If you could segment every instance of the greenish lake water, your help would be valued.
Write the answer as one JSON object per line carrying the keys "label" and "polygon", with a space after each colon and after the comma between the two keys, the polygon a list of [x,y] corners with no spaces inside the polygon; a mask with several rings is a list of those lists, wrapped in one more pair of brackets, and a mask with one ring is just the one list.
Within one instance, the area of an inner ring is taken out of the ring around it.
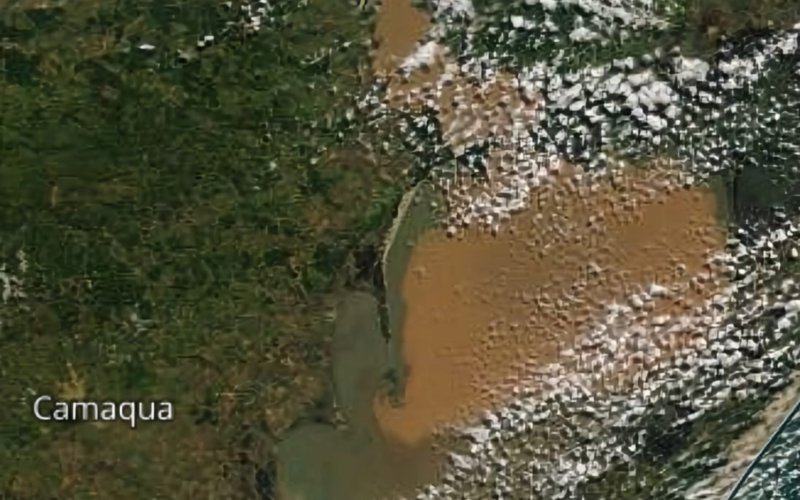
{"label": "greenish lake water", "polygon": [[405,305],[402,293],[402,285],[412,250],[423,233],[432,227],[435,222],[437,214],[435,209],[431,206],[431,201],[437,201],[439,206],[443,206],[443,201],[439,199],[429,183],[425,182],[418,185],[413,192],[409,192],[409,202],[404,211],[402,208],[396,219],[397,229],[384,257],[384,266],[385,298],[388,311],[388,328],[390,335],[388,346],[389,378],[393,385],[393,397],[403,393],[403,382],[406,376],[406,369],[402,353],[402,330],[405,313]]}
{"label": "greenish lake water", "polygon": [[373,295],[363,292],[351,292],[343,297],[337,309],[333,348],[333,373],[336,404],[347,423],[344,429],[318,423],[303,425],[291,431],[278,447],[280,493],[283,500],[365,500],[405,492],[434,478],[435,470],[431,442],[412,449],[387,441],[378,429],[373,410],[373,401],[377,392],[389,389],[401,395],[404,372],[401,334],[404,312],[402,282],[413,246],[423,232],[431,227],[435,213],[430,203],[435,197],[433,187],[424,182],[407,196],[408,204],[402,204],[396,222],[395,231],[384,257],[385,298],[388,311],[387,318],[390,337],[387,341],[381,328],[379,302]]}
{"label": "greenish lake water", "polygon": [[413,450],[386,441],[378,430],[372,408],[373,397],[383,383],[388,364],[388,348],[380,328],[377,300],[370,294],[354,292],[344,297],[338,310],[334,346],[334,381],[337,404],[348,422],[346,428],[340,429],[321,424],[307,424],[292,430],[278,446],[280,498],[287,500],[365,500],[388,496],[395,492],[407,492],[415,486],[434,479],[429,443]]}

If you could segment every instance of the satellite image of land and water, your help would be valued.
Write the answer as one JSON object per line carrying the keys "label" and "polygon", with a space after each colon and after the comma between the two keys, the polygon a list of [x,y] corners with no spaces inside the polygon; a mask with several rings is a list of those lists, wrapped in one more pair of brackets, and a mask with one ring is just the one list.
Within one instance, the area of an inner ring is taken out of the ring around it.
{"label": "satellite image of land and water", "polygon": [[800,500],[800,0],[0,0],[0,500]]}

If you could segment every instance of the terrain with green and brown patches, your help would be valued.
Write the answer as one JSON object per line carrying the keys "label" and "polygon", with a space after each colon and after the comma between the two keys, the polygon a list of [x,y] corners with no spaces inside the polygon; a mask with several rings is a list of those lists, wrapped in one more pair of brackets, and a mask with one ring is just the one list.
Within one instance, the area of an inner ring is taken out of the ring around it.
{"label": "terrain with green and brown patches", "polygon": [[[294,11],[298,2],[282,2],[275,27],[250,38],[236,28],[201,53],[193,49],[198,36],[219,32],[238,8],[226,12],[218,2],[74,1],[44,9],[39,1],[0,2],[0,260],[23,279],[26,296],[0,305],[0,398],[0,497],[28,500],[43,498],[271,498],[273,478],[270,463],[275,443],[299,420],[333,421],[330,373],[334,296],[345,287],[371,290],[390,214],[407,187],[400,177],[408,158],[394,151],[373,161],[359,140],[360,116],[352,128],[344,117],[370,66],[366,46],[357,43],[370,37],[368,19],[344,0],[310,1],[307,9]],[[123,425],[75,424],[44,427],[30,415],[31,391],[101,398],[165,398],[176,402],[176,422],[167,426],[150,425],[131,431]],[[797,2],[724,2],[689,3],[675,36],[697,38],[698,51],[712,46],[715,36],[797,19]],[[27,270],[20,269],[19,250],[26,252]],[[385,138],[367,135],[361,138],[377,145]],[[179,49],[193,52],[183,63]],[[144,43],[154,45],[154,51],[137,49]]]}
{"label": "terrain with green and brown patches", "polygon": [[[0,397],[7,402],[0,410],[0,497],[16,499],[109,497],[120,498],[271,498],[272,483],[270,462],[275,441],[300,417],[329,418],[331,314],[335,289],[367,281],[375,263],[361,258],[380,246],[383,230],[403,189],[399,174],[406,162],[393,152],[373,161],[358,140],[359,124],[348,125],[343,117],[361,84],[358,67],[368,65],[366,47],[357,42],[368,37],[367,21],[344,1],[281,5],[275,25],[254,38],[234,30],[189,61],[179,61],[178,51],[195,47],[198,36],[218,33],[239,7],[226,11],[216,2],[85,1],[42,8],[29,2],[4,2],[1,7],[0,100],[0,221],[2,261],[23,279],[27,297],[1,305]],[[33,420],[31,392],[50,394],[79,387],[87,399],[165,399],[175,402],[175,422],[129,429],[123,424],[46,424]],[[18,271],[18,250],[24,250],[28,271]],[[331,47],[333,53],[313,63],[316,50]],[[143,43],[154,45],[153,51],[137,49]]]}

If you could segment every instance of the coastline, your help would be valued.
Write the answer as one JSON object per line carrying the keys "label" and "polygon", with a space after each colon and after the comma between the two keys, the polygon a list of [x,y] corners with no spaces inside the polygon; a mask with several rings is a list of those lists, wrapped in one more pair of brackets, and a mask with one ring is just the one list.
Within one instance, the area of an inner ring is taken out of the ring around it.
{"label": "coastline", "polygon": [[387,328],[389,335],[387,341],[389,396],[395,401],[403,394],[407,372],[403,357],[402,334],[405,312],[405,303],[402,293],[403,280],[410,260],[412,249],[422,235],[435,224],[436,214],[430,203],[437,202],[433,186],[426,181],[417,185],[403,197],[396,217],[385,241],[385,248],[382,261],[385,296],[384,306],[387,312],[388,320]]}

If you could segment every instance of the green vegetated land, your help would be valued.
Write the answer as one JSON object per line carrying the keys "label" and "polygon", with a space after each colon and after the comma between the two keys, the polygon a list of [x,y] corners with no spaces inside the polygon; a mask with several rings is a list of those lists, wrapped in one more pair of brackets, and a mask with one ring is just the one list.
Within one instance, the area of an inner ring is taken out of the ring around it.
{"label": "green vegetated land", "polygon": [[[185,498],[272,498],[274,477],[270,461],[275,442],[300,418],[330,419],[330,353],[336,293],[344,287],[370,289],[380,268],[381,244],[392,213],[407,187],[401,174],[409,160],[397,150],[375,156],[364,146],[391,138],[363,132],[361,115],[347,116],[354,95],[368,83],[365,73],[370,20],[347,0],[278,2],[257,37],[247,35],[239,2],[171,0],[66,1],[0,0],[0,266],[4,290],[0,319],[0,499],[31,500],[50,498],[180,499]],[[123,424],[45,423],[34,421],[30,406],[38,393],[99,400],[168,400],[175,403],[174,423],[145,423],[133,431]],[[711,0],[687,4],[697,37],[714,36],[723,21],[737,30],[763,9],[797,17],[795,1],[758,2]],[[197,38],[215,34],[215,43],[199,51]]]}
{"label": "green vegetated land", "polygon": [[[383,142],[375,133],[361,136],[359,113],[347,118],[354,97],[364,85],[370,20],[346,0],[278,2],[257,37],[245,34],[240,6],[208,0],[144,0],[45,2],[4,0],[0,5],[0,258],[6,278],[15,277],[0,308],[0,499],[86,498],[271,498],[273,477],[270,459],[276,440],[302,415],[326,419],[330,394],[330,350],[335,292],[343,287],[370,286],[384,230],[403,191],[405,157],[391,152],[374,157],[364,145]],[[144,423],[132,431],[123,423],[45,423],[34,420],[31,407],[37,394],[101,400],[169,400],[175,404],[173,423]],[[215,34],[214,44],[199,51],[197,38]]]}

